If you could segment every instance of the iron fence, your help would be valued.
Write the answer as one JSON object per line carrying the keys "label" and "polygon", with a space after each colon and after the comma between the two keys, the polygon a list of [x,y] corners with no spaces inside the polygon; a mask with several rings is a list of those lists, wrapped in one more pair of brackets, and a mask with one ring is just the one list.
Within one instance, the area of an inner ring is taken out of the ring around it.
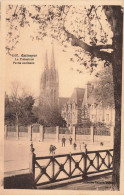
{"label": "iron fence", "polygon": [[44,127],[44,133],[47,134],[56,134],[56,127]]}
{"label": "iron fence", "polygon": [[59,134],[72,134],[72,130],[70,130],[66,127],[60,127],[59,130]]}
{"label": "iron fence", "polygon": [[76,134],[79,135],[90,135],[91,131],[90,128],[85,128],[77,127],[76,130]]}

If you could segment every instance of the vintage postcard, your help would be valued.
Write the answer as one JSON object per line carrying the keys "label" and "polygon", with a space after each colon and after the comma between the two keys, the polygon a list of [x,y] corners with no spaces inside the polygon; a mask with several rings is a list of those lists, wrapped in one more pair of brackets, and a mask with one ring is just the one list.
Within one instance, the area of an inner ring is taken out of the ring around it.
{"label": "vintage postcard", "polygon": [[65,194],[88,194],[92,193],[97,194],[101,193],[108,194],[116,192],[118,194],[123,193],[123,184],[124,180],[123,173],[123,147],[124,143],[122,130],[123,126],[123,87],[122,85],[123,45],[124,1],[118,1],[77,1],[18,1],[2,1],[1,6],[1,36],[3,41],[1,50],[2,56],[2,74],[1,79],[3,95],[1,95],[3,116],[2,138],[3,148],[3,169],[2,190],[3,194],[10,193],[42,193],[47,194],[51,193],[62,194],[64,189]]}

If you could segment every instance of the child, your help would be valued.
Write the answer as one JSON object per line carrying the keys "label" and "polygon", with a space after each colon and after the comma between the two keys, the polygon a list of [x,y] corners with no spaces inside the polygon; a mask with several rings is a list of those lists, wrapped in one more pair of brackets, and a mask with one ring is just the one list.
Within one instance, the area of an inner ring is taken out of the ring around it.
{"label": "child", "polygon": [[73,148],[74,146],[74,150],[76,150],[77,145],[74,141]]}
{"label": "child", "polygon": [[72,145],[72,137],[70,135],[69,142],[70,140],[70,145]]}
{"label": "child", "polygon": [[50,153],[49,154],[53,153],[52,154],[52,155],[55,154],[56,146],[52,145],[50,145],[49,150]]}

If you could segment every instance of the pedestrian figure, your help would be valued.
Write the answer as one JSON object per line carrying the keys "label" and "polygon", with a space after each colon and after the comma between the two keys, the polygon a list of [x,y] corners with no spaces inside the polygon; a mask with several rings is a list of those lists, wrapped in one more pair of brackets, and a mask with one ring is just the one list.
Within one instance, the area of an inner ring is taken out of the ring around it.
{"label": "pedestrian figure", "polygon": [[62,148],[64,146],[65,148],[65,142],[66,140],[64,136],[63,135],[62,142]]}
{"label": "pedestrian figure", "polygon": [[74,141],[73,148],[74,146],[74,150],[76,150],[77,145]]}
{"label": "pedestrian figure", "polygon": [[85,144],[86,143],[82,142],[82,152],[85,152]]}
{"label": "pedestrian figure", "polygon": [[84,145],[85,151],[86,153],[87,150],[87,144]]}
{"label": "pedestrian figure", "polygon": [[79,146],[81,152],[82,150],[81,141],[80,143],[79,141]]}
{"label": "pedestrian figure", "polygon": [[55,154],[56,146],[52,145],[50,145],[49,150],[50,153],[49,154],[53,153],[52,154],[52,155]]}
{"label": "pedestrian figure", "polygon": [[103,146],[105,144],[102,142],[100,142],[100,145]]}
{"label": "pedestrian figure", "polygon": [[69,142],[70,140],[70,145],[72,145],[72,137],[70,135]]}

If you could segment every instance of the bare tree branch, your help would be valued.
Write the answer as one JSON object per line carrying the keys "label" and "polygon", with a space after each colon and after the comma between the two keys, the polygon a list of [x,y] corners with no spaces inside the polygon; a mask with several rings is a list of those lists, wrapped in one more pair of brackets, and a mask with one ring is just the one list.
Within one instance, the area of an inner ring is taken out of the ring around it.
{"label": "bare tree branch", "polygon": [[71,38],[72,40],[71,42],[72,46],[78,46],[82,48],[83,49],[88,52],[94,57],[100,58],[101,60],[105,60],[110,62],[111,64],[112,60],[112,53],[109,53],[104,51],[100,51],[100,49],[112,49],[112,45],[107,45],[103,46],[105,45],[93,46],[89,45],[84,42],[76,37],[76,36],[67,31],[64,27],[63,29],[67,34],[68,39]]}
{"label": "bare tree branch", "polygon": [[95,7],[96,6],[92,5],[90,10],[88,14],[87,15],[89,18],[89,14],[90,15],[92,11]]}

